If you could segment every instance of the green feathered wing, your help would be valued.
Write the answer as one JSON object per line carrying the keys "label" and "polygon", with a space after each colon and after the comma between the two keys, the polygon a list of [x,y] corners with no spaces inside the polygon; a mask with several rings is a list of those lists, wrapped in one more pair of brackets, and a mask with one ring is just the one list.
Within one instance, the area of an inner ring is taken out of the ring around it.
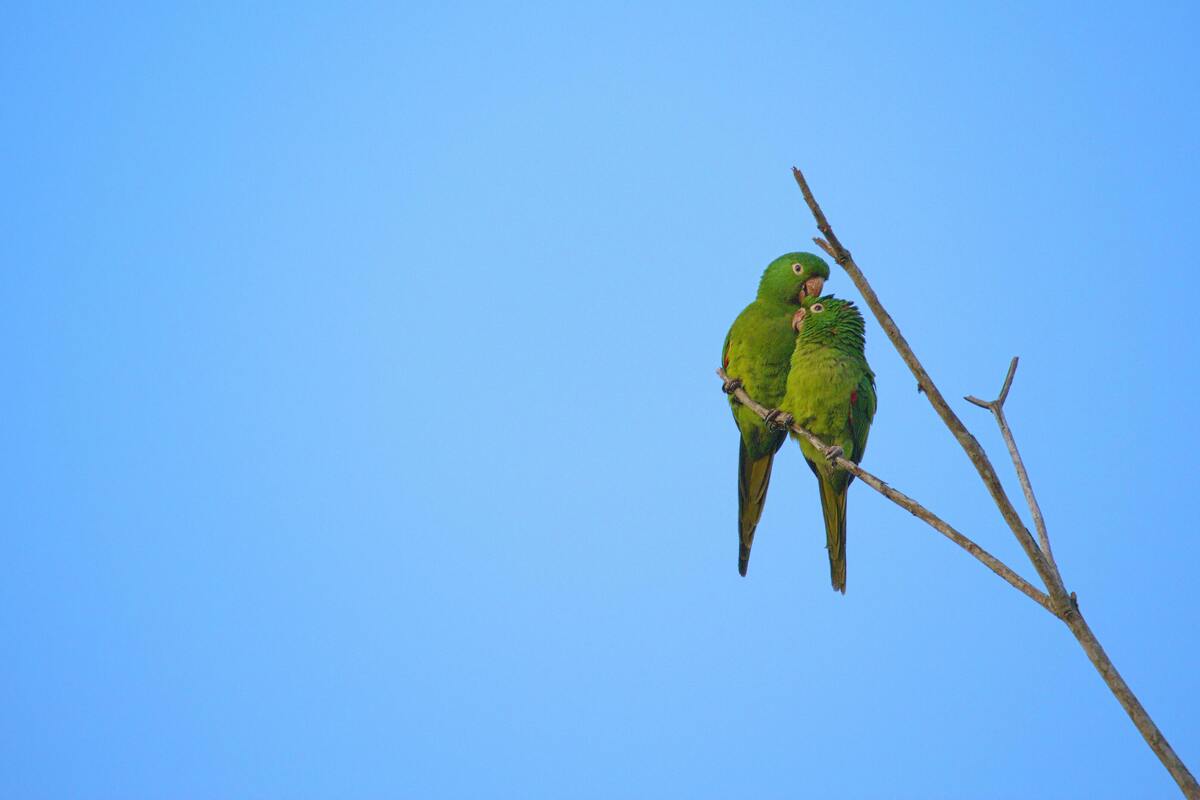
{"label": "green feathered wing", "polygon": [[[750,396],[772,408],[783,398],[794,337],[790,322],[794,309],[783,305],[756,301],[739,315],[727,336],[722,360],[728,377],[740,379]],[[731,399],[731,410],[739,430],[738,493],[739,573],[745,576],[756,529],[764,507],[775,454],[786,440],[786,433],[769,428],[758,415]]]}

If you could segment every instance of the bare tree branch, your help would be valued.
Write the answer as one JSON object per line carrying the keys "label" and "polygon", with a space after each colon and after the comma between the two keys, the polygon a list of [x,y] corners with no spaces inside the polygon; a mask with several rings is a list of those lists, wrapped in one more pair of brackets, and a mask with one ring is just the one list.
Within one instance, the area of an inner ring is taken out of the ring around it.
{"label": "bare tree branch", "polygon": [[1017,365],[1017,358],[1013,359],[999,397],[989,402],[970,396],[968,402],[993,411],[1009,449],[1035,520],[1041,545],[1025,528],[982,447],[949,406],[917,358],[848,251],[837,238],[799,169],[793,168],[793,174],[824,238],[813,240],[845,269],[938,415],[963,448],[992,496],[994,502],[1046,586],[1053,611],[1067,626],[1150,747],[1189,800],[1200,800],[1200,785],[1170,745],[1116,669],[1078,609],[1073,592],[1068,594],[1052,556],[1043,519],[1003,410]]}
{"label": "bare tree branch", "polygon": [[[1047,595],[1030,584],[1009,567],[916,501],[844,457],[839,456],[832,460],[834,465],[856,476],[873,489],[925,522],[965,550],[1011,585],[1036,602],[1052,614],[1056,613]],[[738,386],[730,392],[737,400],[765,420],[771,412],[748,395],[742,387]],[[791,421],[787,427],[795,434],[806,439],[821,451],[826,450],[828,446],[814,434]],[[729,379],[723,369],[717,369],[717,375],[728,384]]]}
{"label": "bare tree branch", "polygon": [[[1158,729],[1136,696],[1114,666],[1075,604],[1075,613],[1061,616],[1103,679],[1154,751],[1180,785],[1186,797],[1193,798],[1196,790],[1195,780]],[[1043,517],[1029,478],[1004,412],[1004,405],[1015,374],[1018,358],[1013,357],[999,397],[992,401],[982,401],[972,396],[966,398],[969,402],[992,411],[1008,448],[1036,525],[1043,550],[1056,578],[1062,580],[1050,549],[1050,544]],[[1073,592],[1068,596],[1074,605],[1076,598]]]}

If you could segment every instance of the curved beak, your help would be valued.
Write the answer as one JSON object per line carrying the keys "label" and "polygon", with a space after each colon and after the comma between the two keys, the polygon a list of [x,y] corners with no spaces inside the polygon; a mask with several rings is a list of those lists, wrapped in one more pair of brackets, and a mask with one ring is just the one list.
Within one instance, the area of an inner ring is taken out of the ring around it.
{"label": "curved beak", "polygon": [[806,310],[802,308],[795,312],[793,317],[792,326],[795,331],[799,332],[806,314]]}
{"label": "curved beak", "polygon": [[825,279],[819,276],[815,276],[806,280],[802,285],[800,292],[800,298],[820,296],[824,285]]}

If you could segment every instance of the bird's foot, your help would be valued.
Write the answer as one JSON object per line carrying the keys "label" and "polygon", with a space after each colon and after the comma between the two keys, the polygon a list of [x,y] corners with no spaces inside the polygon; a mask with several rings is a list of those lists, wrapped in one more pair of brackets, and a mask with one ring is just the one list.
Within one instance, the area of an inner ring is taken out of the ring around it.
{"label": "bird's foot", "polygon": [[823,453],[828,461],[832,462],[836,459],[845,455],[844,450],[841,446],[833,445],[824,449]]}
{"label": "bird's foot", "polygon": [[766,425],[771,429],[777,431],[788,431],[795,420],[792,415],[779,409],[771,409],[764,418]]}
{"label": "bird's foot", "polygon": [[738,389],[743,387],[741,380],[736,378],[725,380],[721,389],[727,394],[732,395]]}

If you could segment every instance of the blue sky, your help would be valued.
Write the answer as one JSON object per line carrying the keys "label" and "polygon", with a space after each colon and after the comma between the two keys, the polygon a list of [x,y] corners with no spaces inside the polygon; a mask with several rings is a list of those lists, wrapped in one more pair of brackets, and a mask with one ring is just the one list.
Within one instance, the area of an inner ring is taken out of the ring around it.
{"label": "blue sky", "polygon": [[[837,230],[948,397],[995,394],[1011,355],[1023,358],[1008,410],[1041,500],[1064,576],[1110,654],[1185,760],[1200,768],[1200,647],[1189,632],[1199,612],[1194,420],[1200,111],[1196,10],[1183,2],[1113,5],[1085,14],[1062,5],[675,4],[236,5],[6,6],[0,24],[1,315],[0,476],[5,556],[0,572],[0,796],[29,798],[466,797],[1174,797],[1176,789],[1064,628],[921,523],[857,484],[850,493],[847,596],[830,593],[815,483],[792,444],[780,455],[747,579],[736,576],[736,434],[714,375],[724,334],[772,257],[808,246],[813,227],[788,170],[802,166]],[[872,320],[867,353],[878,377],[879,408],[865,465],[1028,574],[1030,570],[971,469]],[[956,400],[959,409],[1018,492],[988,415]],[[836,271],[828,290],[858,298]]]}

